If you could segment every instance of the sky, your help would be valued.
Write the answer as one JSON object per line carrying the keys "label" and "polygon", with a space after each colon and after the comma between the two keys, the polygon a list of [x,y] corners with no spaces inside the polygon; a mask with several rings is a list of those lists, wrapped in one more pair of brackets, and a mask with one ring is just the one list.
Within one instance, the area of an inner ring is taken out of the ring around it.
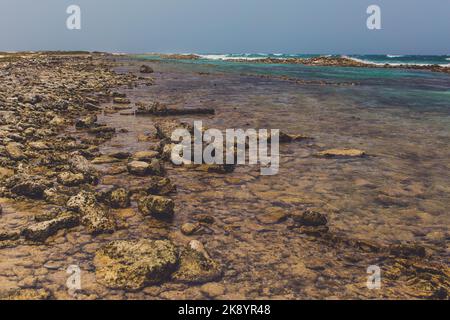
{"label": "sky", "polygon": [[[140,53],[148,52],[211,53],[310,53],[333,54],[450,54],[450,0],[209,0],[0,0],[0,51],[51,50],[80,50]],[[66,28],[67,8],[71,5],[78,5],[81,9],[81,30],[70,30]],[[365,24],[369,16],[366,12],[368,6],[375,4],[381,8],[381,30],[369,30]]]}

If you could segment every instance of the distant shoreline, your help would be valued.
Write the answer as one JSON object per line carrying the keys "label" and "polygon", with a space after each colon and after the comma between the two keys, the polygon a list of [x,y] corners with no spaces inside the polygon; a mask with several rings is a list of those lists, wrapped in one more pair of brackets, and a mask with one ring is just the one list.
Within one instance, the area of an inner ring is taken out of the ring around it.
{"label": "distant shoreline", "polygon": [[[450,67],[445,67],[437,64],[433,65],[403,64],[379,64],[366,62],[343,56],[340,57],[320,56],[319,57],[303,58],[274,58],[270,57],[258,59],[241,59],[237,58],[229,59],[225,59],[222,61],[241,63],[277,64],[298,64],[308,66],[320,66],[343,67],[376,68],[401,69],[423,70],[427,71],[445,73],[450,74]],[[153,53],[147,55],[158,57],[162,59],[185,60],[199,60],[204,59],[202,56],[194,54],[161,54]]]}
{"label": "distant shoreline", "polygon": [[[450,74],[450,66],[444,66],[437,64],[405,64],[373,63],[346,56],[319,56],[315,57],[302,58],[294,57],[290,58],[276,57],[254,58],[249,59],[239,58],[216,59],[229,62],[238,63],[273,64],[295,64],[309,66],[349,67],[364,68],[402,69],[417,70],[444,73]],[[154,56],[162,59],[171,60],[207,60],[203,56],[196,54],[174,54],[152,53],[137,54],[123,53],[115,53],[92,51],[42,51],[4,52],[0,52],[0,62],[11,61],[19,57],[38,55],[44,54],[47,55],[86,55],[93,54],[119,56],[141,56],[139,55]]]}

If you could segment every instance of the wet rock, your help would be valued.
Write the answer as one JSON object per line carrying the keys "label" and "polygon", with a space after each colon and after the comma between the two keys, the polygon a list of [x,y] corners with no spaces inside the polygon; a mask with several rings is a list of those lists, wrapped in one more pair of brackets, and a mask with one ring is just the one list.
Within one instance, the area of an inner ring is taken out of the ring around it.
{"label": "wet rock", "polygon": [[293,220],[301,225],[305,226],[314,227],[323,226],[327,225],[328,221],[326,216],[320,213],[314,211],[308,210],[298,214],[295,214],[292,216]]}
{"label": "wet rock", "polygon": [[0,229],[0,241],[12,240],[16,240],[19,239],[20,235],[20,233],[15,231],[7,230]]}
{"label": "wet rock", "polygon": [[130,104],[131,102],[130,100],[126,98],[117,97],[116,96],[113,100],[114,103],[119,104]]}
{"label": "wet rock", "polygon": [[156,218],[161,219],[169,219],[173,217],[175,204],[173,200],[169,198],[161,196],[156,196],[150,195],[139,199],[138,204],[138,208],[140,212],[144,215],[151,215]]}
{"label": "wet rock", "polygon": [[366,155],[365,151],[360,150],[356,149],[330,149],[318,153],[317,155],[318,157],[333,158],[358,158],[363,157]]}
{"label": "wet rock", "polygon": [[111,127],[106,126],[104,125],[105,126],[100,126],[88,129],[88,133],[93,134],[99,135],[106,134],[112,134],[116,132],[116,129]]}
{"label": "wet rock", "polygon": [[12,177],[8,179],[7,183],[11,188],[11,192],[16,193],[14,194],[20,195],[31,198],[38,199],[43,198],[43,194],[46,189],[52,184],[37,177],[20,174]]}
{"label": "wet rock", "polygon": [[53,210],[45,211],[34,215],[34,220],[38,222],[41,222],[51,220],[57,218],[57,216],[61,215],[62,213],[63,212],[59,209],[55,209]]}
{"label": "wet rock", "polygon": [[180,252],[179,269],[171,276],[174,281],[185,283],[190,283],[194,284],[214,281],[218,279],[222,276],[222,270],[220,264],[201,252],[190,248],[182,248]]}
{"label": "wet rock", "polygon": [[138,161],[151,161],[151,160],[156,158],[159,157],[159,153],[155,151],[140,151],[133,154],[132,159]]}
{"label": "wet rock", "polygon": [[139,70],[141,74],[142,73],[153,73],[154,71],[150,66],[146,65],[142,65]]}
{"label": "wet rock", "polygon": [[51,299],[52,296],[50,292],[44,289],[18,289],[20,290],[15,290],[7,293],[3,295],[0,295],[0,299],[5,300],[47,300]]}
{"label": "wet rock", "polygon": [[75,124],[76,128],[90,128],[94,126],[97,121],[97,116],[95,115],[91,115],[77,120]]}
{"label": "wet rock", "polygon": [[96,277],[98,282],[110,288],[120,289],[137,290],[151,284],[157,284],[166,281],[177,266],[178,258],[177,248],[169,240],[155,240],[157,241],[143,239],[138,241],[116,241],[109,244],[97,252],[94,260],[94,264],[96,268]]}
{"label": "wet rock", "polygon": [[105,203],[111,207],[114,208],[126,208],[130,206],[130,192],[124,188],[112,187],[111,189],[101,193],[99,196],[99,200]]}
{"label": "wet rock", "polygon": [[100,233],[109,233],[113,232],[116,228],[116,224],[113,218],[110,216],[108,211],[98,204],[97,200],[94,194],[86,191],[82,191],[75,196],[71,197],[67,203],[67,207],[72,210],[80,213],[80,222],[88,228],[88,231],[95,234]]}
{"label": "wet rock", "polygon": [[198,224],[186,223],[182,225],[180,229],[183,234],[188,236],[193,234],[200,229],[200,226]]}
{"label": "wet rock", "polygon": [[262,214],[256,215],[256,219],[260,222],[264,224],[275,224],[283,221],[286,220],[287,216],[288,216],[284,210],[280,208],[269,208]]}
{"label": "wet rock", "polygon": [[206,214],[197,214],[193,216],[193,219],[199,222],[207,224],[213,224],[215,221],[214,217],[210,215]]}
{"label": "wet rock", "polygon": [[235,168],[235,165],[227,164],[204,164],[202,165],[196,166],[197,171],[198,170],[203,171],[211,173],[215,173],[224,174],[233,172]]}
{"label": "wet rock", "polygon": [[120,162],[121,160],[119,159],[104,155],[99,157],[94,158],[91,162],[93,164],[107,164]]}
{"label": "wet rock", "polygon": [[[282,143],[288,143],[297,141],[301,141],[311,139],[310,137],[301,135],[296,135],[288,134],[284,132],[280,131],[279,134],[279,142]],[[270,137],[269,140],[270,142]]]}
{"label": "wet rock", "polygon": [[59,174],[57,178],[57,181],[61,184],[65,186],[76,186],[84,183],[85,182],[85,178],[83,174],[79,173],[64,172],[60,174]]}
{"label": "wet rock", "polygon": [[172,184],[169,178],[162,177],[156,176],[152,176],[150,179],[148,187],[146,191],[150,194],[153,195],[168,195],[172,193],[176,192],[176,186]]}
{"label": "wet rock", "polygon": [[45,189],[43,196],[43,197],[46,202],[58,205],[65,205],[69,199],[68,195],[62,193],[62,191],[58,188],[47,188],[49,189]]}
{"label": "wet rock", "polygon": [[14,160],[22,160],[26,158],[26,157],[23,151],[23,147],[21,144],[17,143],[8,143],[5,148],[5,151],[8,157]]}
{"label": "wet rock", "polygon": [[119,151],[117,152],[115,152],[109,155],[111,157],[118,159],[125,160],[123,159],[127,159],[132,155],[129,152]]}
{"label": "wet rock", "polygon": [[404,257],[420,257],[422,258],[426,256],[426,251],[424,247],[416,244],[400,244],[396,245],[390,245],[389,250],[390,254],[397,256]]}
{"label": "wet rock", "polygon": [[206,284],[205,284],[200,287],[200,291],[206,296],[209,298],[215,298],[223,295],[224,293],[225,295],[225,288],[222,284],[216,283],[208,283]]}
{"label": "wet rock", "polygon": [[22,231],[22,235],[28,240],[35,241],[44,241],[50,236],[55,234],[58,230],[67,228],[71,228],[75,226],[79,223],[77,215],[66,213],[54,219],[37,223],[27,227]]}
{"label": "wet rock", "polygon": [[150,163],[142,161],[132,161],[128,163],[127,168],[130,174],[132,174],[140,176],[153,175],[162,175],[164,170],[159,160],[155,159],[153,159]]}

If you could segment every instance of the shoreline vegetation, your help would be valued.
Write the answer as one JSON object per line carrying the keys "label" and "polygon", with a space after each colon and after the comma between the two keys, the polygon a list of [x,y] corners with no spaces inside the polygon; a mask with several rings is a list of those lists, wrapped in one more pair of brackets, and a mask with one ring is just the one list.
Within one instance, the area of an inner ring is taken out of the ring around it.
{"label": "shoreline vegetation", "polygon": [[[230,106],[226,115],[209,108],[186,107],[184,101],[175,107],[159,103],[163,93],[148,92],[151,87],[163,88],[165,72],[153,69],[159,64],[103,53],[73,52],[0,53],[0,216],[0,299],[223,299],[376,298],[400,298],[447,299],[450,288],[450,269],[439,253],[441,243],[432,248],[415,242],[385,243],[360,239],[338,232],[331,223],[335,216],[327,211],[334,208],[291,187],[290,192],[281,186],[279,191],[262,184],[258,170],[245,172],[237,166],[209,165],[174,167],[169,158],[173,145],[171,134],[175,128],[193,129],[181,116],[191,115],[222,119],[229,126],[246,111],[242,105]],[[287,149],[302,145],[304,154],[301,158],[322,169],[337,160],[345,163],[371,161],[371,154],[359,149],[326,148],[313,142],[315,138],[282,132],[281,141]],[[367,266],[375,263],[382,266],[385,290],[369,291],[366,286]],[[74,295],[68,294],[66,267],[77,263],[83,272],[83,287]],[[396,196],[385,196],[377,201],[398,205]],[[186,84],[183,99],[195,92],[195,85]],[[168,96],[174,96],[177,86],[169,78]],[[343,64],[341,60],[318,59],[318,63]],[[193,77],[203,77],[193,72],[185,78],[192,84]],[[134,131],[140,118],[143,124],[142,132]],[[235,207],[220,207],[225,203],[234,201]],[[111,139],[124,137],[112,146]],[[219,86],[228,80],[218,77]],[[295,163],[294,157],[284,160]],[[184,77],[181,72],[173,78]]]}

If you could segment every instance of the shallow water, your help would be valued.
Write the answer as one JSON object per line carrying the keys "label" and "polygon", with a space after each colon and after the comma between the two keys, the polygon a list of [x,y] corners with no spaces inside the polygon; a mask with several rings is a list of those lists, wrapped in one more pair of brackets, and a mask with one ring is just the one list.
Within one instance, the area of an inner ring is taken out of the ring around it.
{"label": "shallow water", "polygon": [[[202,241],[211,255],[223,265],[225,273],[221,282],[226,292],[218,298],[309,298],[416,297],[404,284],[390,283],[386,289],[375,292],[365,288],[367,266],[378,262],[379,255],[343,246],[335,247],[304,235],[294,229],[290,220],[272,225],[261,224],[257,218],[269,208],[280,207],[289,213],[308,208],[327,214],[331,232],[350,239],[360,239],[383,245],[408,242],[424,245],[431,255],[431,260],[449,264],[450,147],[448,142],[450,135],[450,76],[412,71],[388,70],[389,78],[383,81],[384,70],[345,69],[352,75],[343,75],[336,69],[319,68],[314,70],[307,68],[295,71],[298,76],[306,74],[313,79],[329,79],[338,82],[340,77],[360,81],[360,85],[349,87],[302,85],[275,78],[260,78],[267,66],[239,66],[228,68],[221,65],[153,62],[155,86],[135,89],[120,88],[134,102],[159,101],[172,106],[215,108],[216,115],[177,119],[185,121],[202,120],[205,126],[212,128],[279,128],[291,134],[304,134],[315,138],[310,142],[282,144],[280,172],[275,176],[261,176],[258,167],[240,166],[231,175],[210,174],[167,165],[168,175],[177,186],[175,220],[171,223],[162,223],[150,218],[143,218],[134,208],[113,211],[123,228],[112,235],[90,236],[82,227],[60,232],[43,246],[21,246],[0,251],[0,283],[4,286],[37,286],[50,289],[57,298],[70,298],[65,287],[67,265],[77,264],[81,267],[83,291],[75,298],[117,298],[142,299],[205,298],[199,286],[169,283],[148,287],[138,293],[107,289],[96,283],[92,259],[96,250],[104,243],[117,239],[168,237],[178,244],[185,244],[194,238]],[[147,150],[153,142],[141,139],[160,118],[105,112],[98,121],[123,130],[100,148],[103,153]],[[5,200],[2,204],[4,211],[2,219],[11,228],[18,228],[30,223],[34,212],[47,209],[43,206],[25,202],[21,206]],[[217,220],[202,234],[186,238],[178,228],[198,213],[210,214]],[[355,148],[365,150],[369,156],[361,159],[318,159],[313,154],[328,148]],[[145,184],[146,178],[136,178],[126,174],[104,175],[98,189],[113,184],[131,188]],[[142,62],[120,60],[119,72],[136,71]],[[117,164],[97,166],[106,173]]]}

